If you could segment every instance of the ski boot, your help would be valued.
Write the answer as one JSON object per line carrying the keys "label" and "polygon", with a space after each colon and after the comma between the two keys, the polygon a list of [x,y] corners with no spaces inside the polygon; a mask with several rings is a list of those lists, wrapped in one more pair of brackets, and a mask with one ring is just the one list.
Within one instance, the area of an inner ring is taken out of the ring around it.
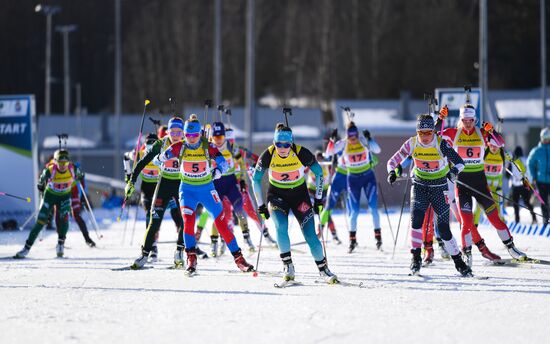
{"label": "ski boot", "polygon": [[232,253],[233,257],[234,255],[234,260],[238,268],[243,272],[249,272],[254,271],[254,267],[246,261],[242,254],[241,250],[240,249],[237,251]]}
{"label": "ski boot", "polygon": [[491,261],[492,262],[500,261],[501,257],[491,252],[484,242],[484,239],[481,239],[479,242],[475,243],[481,253],[483,257]]}
{"label": "ski boot", "polygon": [[412,255],[410,267],[411,272],[410,275],[418,275],[420,271],[422,263],[421,252],[421,248],[414,248],[409,251],[413,254]]}
{"label": "ski boot", "polygon": [[[463,255],[464,255],[463,258],[468,267],[471,267],[473,263],[472,248],[471,246],[465,246],[462,251]],[[454,256],[450,256],[453,257],[454,260]]]}
{"label": "ski boot", "polygon": [[196,273],[197,262],[197,258],[196,254],[195,249],[188,249],[190,250],[186,250],[187,256],[187,268],[185,272],[188,276],[192,275]]}
{"label": "ski boot", "polygon": [[277,243],[276,242],[271,236],[269,232],[267,227],[265,227],[262,233],[268,245],[275,247],[277,247]]}
{"label": "ski boot", "polygon": [[342,244],[342,243],[337,234],[335,230],[334,232],[330,233],[332,234],[332,238],[334,242],[338,245]]}
{"label": "ski boot", "polygon": [[96,247],[96,243],[90,238],[89,237],[84,240],[86,240],[86,244],[90,247],[92,247],[90,248]]}
{"label": "ski boot", "polygon": [[356,237],[355,232],[350,232],[350,245],[349,243],[348,253],[352,253],[358,245],[356,239]]}
{"label": "ski boot", "polygon": [[226,244],[222,237],[221,240],[221,242],[219,246],[219,251],[218,256],[222,256],[225,252],[226,246]]}
{"label": "ski boot", "polygon": [[376,248],[377,250],[381,250],[382,242],[381,233],[381,229],[379,228],[374,230],[374,234],[376,242]]}
{"label": "ski boot", "polygon": [[256,250],[252,241],[250,237],[250,232],[248,231],[243,231],[243,238],[244,240],[248,246],[249,252],[255,252]]}
{"label": "ski boot", "polygon": [[148,258],[148,254],[143,254],[142,252],[142,255],[134,261],[135,262],[131,265],[131,269],[136,270],[143,268],[147,262]]}
{"label": "ski boot", "polygon": [[337,276],[330,271],[328,267],[326,262],[326,258],[322,258],[324,259],[320,261],[316,261],[317,266],[319,270],[319,274],[320,276],[326,283],[331,284],[336,284],[339,282]]}
{"label": "ski boot", "polygon": [[456,254],[458,255],[451,256],[454,262],[456,270],[464,277],[468,276],[472,276],[472,271],[471,269],[466,263],[462,257],[460,253]]}
{"label": "ski boot", "polygon": [[505,241],[503,241],[511,257],[520,261],[526,260],[527,258],[526,254],[516,248],[512,238],[509,239]]}
{"label": "ski boot", "polygon": [[294,281],[295,279],[295,270],[294,266],[292,262],[291,262],[287,264],[285,262],[283,270],[284,274],[283,277],[284,281]]}
{"label": "ski boot", "polygon": [[177,269],[181,269],[185,267],[184,258],[183,249],[179,248],[177,248],[174,253],[174,268]]}
{"label": "ski boot", "polygon": [[199,246],[196,246],[196,253],[198,257],[202,259],[206,259],[208,258],[208,254],[199,248]]}
{"label": "ski boot", "polygon": [[442,259],[444,260],[448,260],[451,258],[449,253],[446,250],[443,242],[442,239],[438,238],[437,240],[439,253]]}
{"label": "ski boot", "polygon": [[56,254],[58,258],[62,258],[64,255],[64,241],[58,240],[58,243],[56,247]]}
{"label": "ski boot", "polygon": [[158,249],[157,245],[153,245],[150,254],[150,260],[153,264],[154,263],[158,261]]}
{"label": "ski boot", "polygon": [[283,273],[284,271],[283,280],[286,281],[294,281],[295,277],[295,271],[290,252],[286,252],[286,253],[279,254],[283,262]]}
{"label": "ski boot", "polygon": [[30,247],[26,247],[28,246],[26,244],[23,249],[16,253],[17,254],[13,257],[16,259],[21,259],[26,258],[30,250]]}
{"label": "ski boot", "polygon": [[427,266],[432,264],[433,262],[434,257],[433,242],[424,242],[424,255],[423,266]]}
{"label": "ski boot", "polygon": [[210,255],[213,257],[217,257],[218,255],[218,236],[211,236],[211,242],[210,247],[211,251]]}

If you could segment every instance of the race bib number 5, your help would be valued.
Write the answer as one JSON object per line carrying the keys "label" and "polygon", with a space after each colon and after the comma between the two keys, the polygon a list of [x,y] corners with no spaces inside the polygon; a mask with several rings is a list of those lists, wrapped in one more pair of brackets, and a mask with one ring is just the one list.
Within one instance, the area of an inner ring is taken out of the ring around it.
{"label": "race bib number 5", "polygon": [[201,173],[205,171],[206,171],[206,163],[205,161],[195,162],[185,161],[184,164],[184,172],[193,174],[197,173]]}

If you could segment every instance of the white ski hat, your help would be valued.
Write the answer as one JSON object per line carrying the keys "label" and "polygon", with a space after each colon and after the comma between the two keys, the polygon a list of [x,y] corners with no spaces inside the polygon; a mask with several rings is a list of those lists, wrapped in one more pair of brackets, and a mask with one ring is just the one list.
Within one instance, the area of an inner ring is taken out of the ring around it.
{"label": "white ski hat", "polygon": [[541,141],[550,140],[550,130],[547,126],[546,128],[543,128],[540,133],[540,139]]}
{"label": "white ski hat", "polygon": [[467,105],[464,105],[460,107],[459,114],[460,118],[476,118],[476,112],[475,108],[472,107]]}

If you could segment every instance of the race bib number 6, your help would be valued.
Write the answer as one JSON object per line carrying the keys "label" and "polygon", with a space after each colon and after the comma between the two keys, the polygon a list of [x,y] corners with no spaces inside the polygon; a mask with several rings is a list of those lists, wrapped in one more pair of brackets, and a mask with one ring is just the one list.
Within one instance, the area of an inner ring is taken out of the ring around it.
{"label": "race bib number 6", "polygon": [[471,159],[472,158],[480,158],[481,154],[481,148],[479,147],[458,147],[458,153],[461,158]]}

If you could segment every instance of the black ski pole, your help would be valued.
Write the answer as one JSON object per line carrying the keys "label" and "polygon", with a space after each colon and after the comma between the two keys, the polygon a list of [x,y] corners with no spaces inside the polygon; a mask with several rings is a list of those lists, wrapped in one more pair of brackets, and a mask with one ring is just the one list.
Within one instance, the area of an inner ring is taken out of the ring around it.
{"label": "black ski pole", "polygon": [[[139,147],[141,140],[143,129],[145,117],[146,110],[148,105],[150,104],[150,100],[146,99],[145,98],[143,112],[142,114],[139,133],[135,148],[134,149],[134,159],[132,167],[132,172],[130,178],[131,181],[133,179],[134,171],[137,159]],[[120,214],[117,218],[117,222],[121,222],[120,221],[126,204],[127,198],[125,194],[121,208]]]}
{"label": "black ski pole", "polygon": [[285,107],[283,108],[283,112],[285,119],[286,127],[291,128],[289,127],[288,116],[292,116],[292,112],[291,108]]}
{"label": "black ski pole", "polygon": [[392,260],[394,257],[395,251],[399,233],[402,216],[406,199],[408,187],[409,185],[410,178],[408,175],[406,182],[405,190],[404,192],[401,209],[399,218],[397,230],[393,248],[392,256]]}
{"label": "black ski pole", "polygon": [[221,122],[223,122],[223,118],[222,118],[223,116],[222,115],[224,111],[224,105],[218,105],[217,110],[218,110],[219,120]]}
{"label": "black ski pole", "polygon": [[[492,198],[484,194],[476,189],[465,183],[458,180],[455,180],[456,184],[463,186],[470,190],[487,199],[493,201],[491,202],[496,202]],[[518,206],[528,210],[531,212],[531,210],[525,206],[522,205],[503,195],[493,191],[490,192],[510,202],[511,204],[518,205]],[[534,214],[540,217],[544,218],[544,216],[533,211]]]}
{"label": "black ski pole", "polygon": [[378,187],[382,200],[387,217],[390,230],[392,237],[392,239],[395,243],[395,236],[392,227],[389,215],[387,208],[387,205],[385,199],[384,194],[382,191],[380,182],[378,182]]}
{"label": "black ski pole", "polygon": [[232,113],[230,108],[226,108],[225,111],[226,117],[227,115],[228,124],[228,128],[231,128],[232,127],[231,120]]}

